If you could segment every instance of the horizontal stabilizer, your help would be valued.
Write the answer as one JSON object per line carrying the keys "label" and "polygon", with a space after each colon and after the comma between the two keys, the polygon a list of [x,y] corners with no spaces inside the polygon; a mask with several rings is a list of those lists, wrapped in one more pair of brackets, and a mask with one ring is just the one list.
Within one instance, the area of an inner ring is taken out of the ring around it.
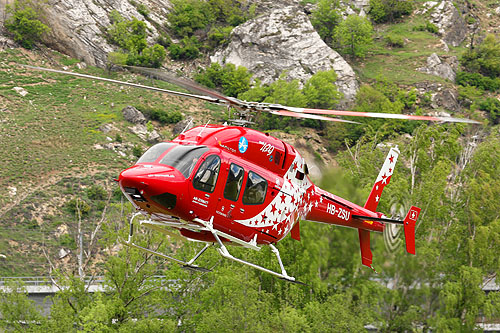
{"label": "horizontal stabilizer", "polygon": [[369,267],[373,269],[372,264],[372,253],[370,247],[370,232],[367,230],[362,229],[358,229],[358,233],[359,237],[361,254],[362,262],[362,264]]}

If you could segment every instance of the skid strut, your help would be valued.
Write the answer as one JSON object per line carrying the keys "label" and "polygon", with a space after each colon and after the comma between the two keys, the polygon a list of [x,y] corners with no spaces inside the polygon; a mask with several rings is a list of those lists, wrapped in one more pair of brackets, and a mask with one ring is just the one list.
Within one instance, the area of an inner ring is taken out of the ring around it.
{"label": "skid strut", "polygon": [[276,256],[279,263],[281,269],[281,273],[276,272],[266,268],[250,262],[237,258],[230,254],[226,247],[220,239],[218,234],[219,232],[213,228],[213,216],[209,221],[205,221],[198,219],[196,221],[203,224],[213,235],[217,242],[219,246],[217,249],[218,251],[223,257],[234,261],[251,267],[273,275],[287,281],[300,284],[305,284],[301,282],[296,281],[294,277],[288,275],[281,260],[280,255],[278,249],[274,245],[270,244],[269,245],[272,251]]}
{"label": "skid strut", "polygon": [[[160,252],[149,249],[138,245],[133,242],[133,234],[134,230],[133,225],[133,220],[142,213],[136,213],[131,217],[130,222],[130,229],[127,241],[121,241],[122,244],[160,257],[180,264],[184,268],[197,271],[208,272],[212,270],[205,268],[193,264],[208,248],[212,244],[206,244],[204,248],[197,253],[192,259],[186,262]],[[152,229],[163,232],[168,235],[171,234],[170,232],[161,228],[157,227],[153,227]],[[145,226],[151,226],[150,221],[146,220],[147,221],[143,221]]]}

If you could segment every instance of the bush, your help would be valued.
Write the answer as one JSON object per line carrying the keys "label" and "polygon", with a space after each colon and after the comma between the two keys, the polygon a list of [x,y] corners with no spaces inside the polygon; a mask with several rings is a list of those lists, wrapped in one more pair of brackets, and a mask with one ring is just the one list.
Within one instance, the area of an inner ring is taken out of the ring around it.
{"label": "bush", "polygon": [[169,53],[169,57],[174,60],[190,60],[198,58],[200,55],[198,44],[199,44],[198,39],[194,36],[190,37],[186,37],[182,39],[180,44],[171,44],[168,48]]}
{"label": "bush", "polygon": [[147,47],[139,54],[132,53],[128,55],[126,62],[127,65],[132,66],[137,66],[148,67],[159,68],[165,59],[166,57],[166,52],[163,46],[156,43],[153,47]]}
{"label": "bush", "polygon": [[165,124],[172,124],[177,123],[183,119],[183,117],[180,111],[172,111],[168,112],[162,109],[154,108],[147,106],[143,105],[139,105],[135,107],[144,114],[148,119],[157,121],[164,125]]}
{"label": "bush", "polygon": [[467,86],[467,85],[476,87],[484,90],[495,91],[500,88],[500,78],[492,78],[484,76],[479,73],[462,72],[458,72],[456,76],[456,83],[463,86]]}
{"label": "bush", "polygon": [[25,0],[22,1],[16,0],[13,5],[7,5],[6,8],[7,13],[11,15],[5,22],[5,27],[8,32],[12,34],[15,41],[20,43],[24,48],[29,49],[33,48],[35,42],[39,41],[42,35],[50,31],[49,27],[48,27],[39,20],[39,14],[36,10],[29,6],[30,2]]}
{"label": "bush", "polygon": [[314,27],[320,36],[327,44],[331,44],[334,39],[335,30],[338,25],[342,22],[342,18],[340,10],[340,2],[337,0],[320,0],[317,5],[316,10],[313,11],[311,15],[311,22]]}
{"label": "bush", "polygon": [[96,185],[91,185],[87,190],[87,195],[90,200],[105,200],[107,197],[107,192],[102,186]]}
{"label": "bush", "polygon": [[250,89],[250,79],[252,75],[248,73],[246,68],[241,66],[237,67],[234,65],[229,63],[222,66],[217,63],[212,63],[208,68],[202,71],[195,76],[195,80],[199,83],[207,87],[214,89],[216,88],[221,90],[226,96],[236,97],[240,94]]}
{"label": "bush", "polygon": [[208,35],[208,38],[209,46],[212,50],[213,49],[219,46],[228,44],[230,40],[230,35],[234,27],[230,26],[228,27],[216,27],[211,29]]}
{"label": "bush", "polygon": [[460,62],[466,71],[473,73],[477,72],[485,76],[492,78],[496,78],[500,76],[500,41],[494,34],[489,34],[476,49],[470,49],[464,53],[460,60]]}
{"label": "bush", "polygon": [[413,10],[413,1],[409,0],[370,0],[370,8],[368,14],[374,22],[378,23],[382,23],[393,22],[397,19],[406,15],[410,15]]}
{"label": "bush", "polygon": [[391,47],[396,47],[400,48],[404,47],[404,39],[400,36],[398,36],[393,34],[389,34],[385,36],[385,38],[386,44]]}
{"label": "bush", "polygon": [[479,104],[479,108],[480,110],[488,112],[489,117],[491,121],[495,124],[498,124],[500,120],[500,101],[496,98],[494,98],[488,97]]}
{"label": "bush", "polygon": [[109,52],[108,58],[112,64],[149,67],[159,68],[167,56],[164,46],[158,44],[148,47],[146,38],[147,36],[147,28],[146,24],[134,17],[130,22],[126,20],[115,10],[110,13],[110,18],[112,25],[107,30],[107,37],[110,42],[122,48],[125,52]]}
{"label": "bush", "polygon": [[429,32],[436,34],[439,32],[439,28],[434,24],[430,22],[427,22],[426,25],[426,30]]}

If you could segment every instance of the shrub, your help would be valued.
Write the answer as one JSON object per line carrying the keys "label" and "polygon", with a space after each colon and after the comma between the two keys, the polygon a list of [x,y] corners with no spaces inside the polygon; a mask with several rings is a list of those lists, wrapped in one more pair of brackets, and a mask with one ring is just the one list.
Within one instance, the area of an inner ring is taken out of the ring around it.
{"label": "shrub", "polygon": [[157,121],[164,125],[165,124],[173,124],[178,122],[183,119],[182,113],[179,111],[172,111],[168,112],[162,109],[157,108],[153,108],[145,105],[139,105],[135,107],[144,114],[148,119]]}
{"label": "shrub", "polygon": [[437,26],[431,22],[428,21],[424,24],[422,24],[414,27],[413,30],[416,31],[427,31],[431,33],[438,33],[439,30]]}
{"label": "shrub", "polygon": [[307,102],[307,107],[314,108],[321,108],[326,109],[331,108],[337,105],[342,96],[335,84],[337,77],[335,70],[331,70],[329,71],[322,71],[315,74],[306,82],[302,91],[303,92]]}
{"label": "shrub", "polygon": [[470,49],[464,53],[460,60],[460,62],[466,71],[471,72],[477,72],[483,75],[492,78],[500,77],[500,41],[494,34],[489,34],[476,49]]}
{"label": "shrub", "polygon": [[[135,157],[140,158],[142,155],[143,151],[140,147],[136,146],[134,146],[132,150],[132,153]],[[121,192],[120,190],[120,196],[118,197],[121,197]]]}
{"label": "shrub", "polygon": [[194,36],[190,37],[186,37],[181,40],[180,44],[171,44],[168,48],[170,58],[176,60],[190,60],[195,59],[200,56],[200,53],[198,45],[199,44],[198,39]]}
{"label": "shrub", "polygon": [[392,34],[389,34],[385,36],[385,38],[386,44],[391,47],[400,47],[398,48],[404,47],[404,39],[400,36]]}
{"label": "shrub", "polygon": [[498,124],[500,120],[500,102],[497,98],[493,98],[489,97],[479,103],[479,109],[488,112],[489,117],[491,121],[495,124]]}
{"label": "shrub", "polygon": [[413,10],[413,1],[409,0],[370,0],[370,8],[368,14],[374,22],[379,23],[393,22],[397,19],[403,16],[411,14]]}
{"label": "shrub", "polygon": [[134,17],[132,20],[127,21],[115,10],[110,13],[110,18],[112,25],[107,30],[107,37],[110,42],[122,48],[125,52],[110,52],[107,57],[112,63],[122,65],[126,64],[147,67],[160,67],[166,57],[166,52],[164,47],[158,44],[148,47],[146,38],[147,36],[147,27],[145,23]]}
{"label": "shrub", "polygon": [[439,28],[434,24],[431,22],[427,22],[425,28],[426,26],[426,30],[429,32],[436,34],[439,32]]}
{"label": "shrub", "polygon": [[500,78],[492,78],[485,76],[481,75],[480,73],[458,72],[456,76],[456,83],[463,86],[467,86],[467,85],[476,87],[484,90],[495,91],[500,88]]}
{"label": "shrub", "polygon": [[158,44],[153,45],[155,46],[144,48],[141,53],[137,54],[133,53],[129,54],[126,61],[127,65],[134,66],[139,66],[148,67],[159,68],[165,59],[166,57],[166,52],[163,46]]}
{"label": "shrub", "polygon": [[229,63],[222,66],[217,63],[212,63],[208,68],[202,71],[195,76],[195,80],[199,83],[213,89],[216,88],[220,89],[226,96],[236,97],[240,94],[250,89],[250,79],[252,75],[248,73],[246,68],[240,66],[236,67],[235,65]]}
{"label": "shrub", "polygon": [[13,5],[7,5],[6,8],[7,12],[11,15],[5,22],[5,29],[12,34],[15,41],[20,43],[24,48],[29,49],[33,48],[34,43],[40,40],[42,35],[50,31],[49,27],[48,27],[39,20],[39,14],[36,10],[29,6],[31,2],[24,0],[15,0]]}
{"label": "shrub", "polygon": [[311,22],[318,33],[323,40],[329,45],[334,39],[335,30],[336,28],[342,20],[340,9],[340,2],[337,0],[320,0],[317,5],[316,10],[313,11],[311,15]]}
{"label": "shrub", "polygon": [[91,185],[87,190],[87,195],[90,200],[105,200],[107,197],[107,192],[102,186],[96,185]]}

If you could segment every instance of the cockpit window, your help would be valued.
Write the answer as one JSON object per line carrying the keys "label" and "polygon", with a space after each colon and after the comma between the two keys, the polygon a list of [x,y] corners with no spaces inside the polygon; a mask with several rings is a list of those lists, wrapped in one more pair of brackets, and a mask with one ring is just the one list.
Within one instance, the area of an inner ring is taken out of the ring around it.
{"label": "cockpit window", "polygon": [[169,143],[163,142],[155,145],[148,149],[144,155],[139,159],[137,163],[152,163],[156,161],[163,153],[174,145],[173,143]]}
{"label": "cockpit window", "polygon": [[249,171],[246,185],[244,193],[242,199],[243,203],[249,205],[254,205],[261,204],[264,202],[267,190],[267,182],[264,178],[257,174],[251,171]]}
{"label": "cockpit window", "polygon": [[201,165],[195,175],[193,182],[193,187],[196,189],[211,193],[214,191],[218,176],[220,168],[220,158],[216,155],[209,155]]}
{"label": "cockpit window", "polygon": [[201,155],[202,155],[210,149],[205,146],[193,146],[179,145],[175,147],[164,156],[159,163],[171,166],[175,168],[181,172],[184,176],[184,177],[188,178]]}

